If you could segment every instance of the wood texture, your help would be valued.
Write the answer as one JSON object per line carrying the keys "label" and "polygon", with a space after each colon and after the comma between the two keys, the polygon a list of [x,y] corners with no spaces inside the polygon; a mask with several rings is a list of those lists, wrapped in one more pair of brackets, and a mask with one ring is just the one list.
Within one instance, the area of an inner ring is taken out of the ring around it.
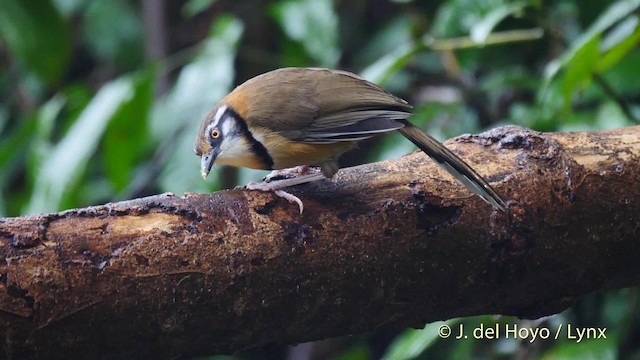
{"label": "wood texture", "polygon": [[499,313],[534,318],[562,311],[581,295],[597,290],[640,285],[640,126],[594,133],[539,133],[516,127],[504,127],[479,135],[462,136],[446,143],[488,179],[509,204],[509,214],[498,212],[456,183],[421,152],[397,159],[341,170],[333,181],[322,181],[290,189],[306,203],[301,216],[296,205],[267,193],[233,190],[210,194],[162,195],[53,214],[0,219],[0,335],[0,359],[73,358],[176,358],[228,352],[272,342],[292,343],[394,327],[421,327],[427,322],[461,316]]}

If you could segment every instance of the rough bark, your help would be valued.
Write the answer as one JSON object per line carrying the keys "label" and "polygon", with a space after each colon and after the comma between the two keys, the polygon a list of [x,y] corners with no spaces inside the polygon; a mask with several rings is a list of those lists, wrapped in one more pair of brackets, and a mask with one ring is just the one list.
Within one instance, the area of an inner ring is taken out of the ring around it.
{"label": "rough bark", "polygon": [[225,353],[270,342],[293,343],[393,327],[420,327],[431,321],[469,315],[496,313],[532,318],[555,313],[571,305],[576,298],[593,291],[640,285],[640,126],[594,133],[539,133],[516,127],[505,127],[479,135],[461,137],[446,143],[484,175],[509,202],[509,214],[498,212],[454,182],[421,152],[398,159],[341,170],[333,181],[321,181],[291,189],[306,205],[301,216],[296,205],[267,193],[233,190],[211,194],[163,195],[52,214],[0,219],[0,332],[5,339],[0,348],[1,359],[48,358],[180,358],[202,354]]}

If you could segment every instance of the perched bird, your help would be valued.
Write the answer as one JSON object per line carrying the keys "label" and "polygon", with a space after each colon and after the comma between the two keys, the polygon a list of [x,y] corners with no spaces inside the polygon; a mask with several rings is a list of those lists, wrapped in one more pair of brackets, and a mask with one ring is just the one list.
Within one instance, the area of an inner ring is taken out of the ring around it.
{"label": "perched bird", "polygon": [[[240,85],[220,101],[202,121],[195,142],[195,153],[201,157],[201,174],[206,177],[215,163],[231,166],[273,170],[293,168],[274,172],[274,177],[289,172],[300,175],[291,179],[249,184],[250,189],[273,191],[289,200],[298,202],[302,209],[302,204],[295,196],[280,190],[284,187],[332,176],[339,170],[338,158],[344,153],[355,147],[357,142],[380,134],[398,131],[422,150],[471,191],[496,208],[505,211],[507,206],[493,188],[475,171],[461,159],[428,134],[406,120],[412,116],[412,106],[405,101],[387,92],[380,87],[354,74],[343,71],[315,68],[283,68],[257,76]],[[321,173],[311,171],[307,165],[319,165]]]}

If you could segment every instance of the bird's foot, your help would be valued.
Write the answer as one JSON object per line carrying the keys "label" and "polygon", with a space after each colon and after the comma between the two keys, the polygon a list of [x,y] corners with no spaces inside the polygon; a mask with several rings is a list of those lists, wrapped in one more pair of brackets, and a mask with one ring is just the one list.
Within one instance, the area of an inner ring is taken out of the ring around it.
{"label": "bird's foot", "polygon": [[[278,174],[273,176],[271,176],[275,171],[270,174],[260,182],[252,182],[246,185],[247,190],[255,190],[267,192],[273,192],[278,196],[290,202],[295,203],[299,206],[300,213],[302,214],[304,209],[303,202],[296,196],[281,189],[292,186],[323,179],[325,177],[319,169],[306,167],[305,169],[300,169],[305,167],[300,165],[299,167],[281,170],[277,170]],[[274,179],[284,175],[289,177],[282,179]],[[301,175],[295,177],[295,174],[301,174]],[[302,175],[300,170],[304,170]]]}
{"label": "bird's foot", "polygon": [[273,183],[261,182],[252,182],[246,185],[247,190],[255,190],[267,192],[272,192],[276,195],[292,203],[296,203],[299,208],[300,214],[302,214],[304,209],[304,205],[302,201],[296,196],[283,190],[275,189],[271,187]]}
{"label": "bird's foot", "polygon": [[295,166],[297,167],[274,170],[262,179],[263,182],[269,182],[303,176],[313,173],[318,172],[320,168],[312,167],[308,165]]}

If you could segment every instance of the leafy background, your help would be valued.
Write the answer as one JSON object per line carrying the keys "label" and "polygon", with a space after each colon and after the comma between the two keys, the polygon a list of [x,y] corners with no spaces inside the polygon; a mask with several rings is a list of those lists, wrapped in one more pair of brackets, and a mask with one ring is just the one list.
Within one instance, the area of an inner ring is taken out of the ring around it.
{"label": "leafy background", "polygon": [[[260,178],[261,172],[216,167],[208,181],[200,179],[198,159],[191,150],[200,118],[235,85],[260,73],[283,66],[322,66],[355,71],[416,105],[415,121],[440,139],[506,124],[516,124],[543,131],[594,130],[633,125],[640,116],[640,50],[639,0],[598,1],[564,0],[559,1],[455,0],[434,1],[390,0],[146,0],[134,1],[50,0],[28,1],[0,0],[0,216],[14,216],[56,211],[165,192],[209,192]],[[512,339],[455,341],[439,339],[436,330],[441,323],[428,324],[424,330],[389,331],[300,345],[296,347],[268,346],[236,354],[233,358],[251,359],[304,358],[363,359],[461,358],[640,359],[640,329],[637,288],[588,295],[564,313],[530,322],[496,315],[448,320],[450,326],[517,324],[522,327],[554,327],[559,324],[607,328],[607,338],[576,343],[565,338],[531,342]],[[411,144],[396,135],[370,141],[343,158],[345,166],[397,156],[413,150]]]}

